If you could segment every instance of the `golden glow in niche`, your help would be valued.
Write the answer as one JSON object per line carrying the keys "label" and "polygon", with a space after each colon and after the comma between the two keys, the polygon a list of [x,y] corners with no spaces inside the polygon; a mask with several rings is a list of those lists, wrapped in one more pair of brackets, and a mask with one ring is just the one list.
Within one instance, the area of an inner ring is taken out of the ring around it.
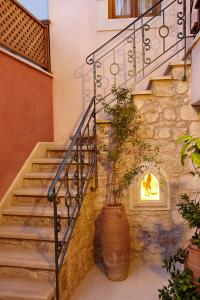
{"label": "golden glow in niche", "polygon": [[160,192],[159,183],[156,177],[151,173],[147,173],[141,181],[140,188],[140,195],[141,201],[159,201],[160,199]]}

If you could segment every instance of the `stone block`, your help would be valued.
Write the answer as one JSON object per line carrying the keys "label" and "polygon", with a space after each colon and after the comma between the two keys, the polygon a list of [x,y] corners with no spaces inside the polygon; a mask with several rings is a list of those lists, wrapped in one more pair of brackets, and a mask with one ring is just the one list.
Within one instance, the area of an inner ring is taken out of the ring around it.
{"label": "stone block", "polygon": [[165,97],[171,97],[175,95],[176,94],[175,87],[175,86],[172,80],[161,80],[157,81],[153,81],[152,87],[152,91],[154,96]]}
{"label": "stone block", "polygon": [[190,135],[197,137],[200,137],[200,122],[192,122],[190,125],[189,131]]}
{"label": "stone block", "polygon": [[187,81],[183,81],[181,80],[177,82],[176,85],[176,93],[179,94],[187,94],[189,89],[189,85]]}
{"label": "stone block", "polygon": [[178,138],[183,135],[187,134],[188,130],[187,128],[174,128],[173,130],[172,137],[173,135],[173,140],[176,141],[177,141]]}
{"label": "stone block", "polygon": [[185,106],[181,107],[180,112],[180,118],[183,120],[190,121],[194,121],[199,120],[199,114],[196,110],[195,108],[190,105],[183,105]]}
{"label": "stone block", "polygon": [[168,121],[172,121],[176,120],[176,113],[174,109],[166,109],[164,112],[164,118]]}
{"label": "stone block", "polygon": [[171,136],[171,132],[170,128],[166,128],[165,127],[161,128],[156,128],[155,133],[155,138],[162,139],[169,139]]}
{"label": "stone block", "polygon": [[159,113],[153,112],[151,113],[147,113],[145,114],[145,118],[147,123],[153,123],[157,121],[158,121],[159,117]]}

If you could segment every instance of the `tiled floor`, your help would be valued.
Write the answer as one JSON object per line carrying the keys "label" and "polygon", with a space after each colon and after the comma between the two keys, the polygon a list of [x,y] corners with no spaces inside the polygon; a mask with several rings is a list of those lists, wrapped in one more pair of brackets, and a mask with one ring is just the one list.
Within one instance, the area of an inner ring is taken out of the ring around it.
{"label": "tiled floor", "polygon": [[86,277],[81,283],[79,287],[74,295],[70,300],[158,300],[158,294],[157,290],[165,284],[167,280],[167,275],[163,269],[159,266],[153,265],[155,266],[143,265],[139,264],[136,266],[131,266],[130,271],[129,277],[125,281],[119,282],[113,282],[107,279],[105,275],[96,267],[95,267],[88,273]]}

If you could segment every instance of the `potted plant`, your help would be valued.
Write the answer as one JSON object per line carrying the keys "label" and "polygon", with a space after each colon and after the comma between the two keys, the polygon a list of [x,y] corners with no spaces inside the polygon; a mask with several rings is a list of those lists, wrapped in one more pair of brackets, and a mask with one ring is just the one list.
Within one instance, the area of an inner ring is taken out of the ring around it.
{"label": "potted plant", "polygon": [[[163,300],[174,299],[195,300],[200,299],[200,229],[200,211],[199,192],[197,192],[195,196],[192,197],[186,194],[182,195],[181,200],[177,205],[178,210],[184,220],[186,220],[190,228],[194,229],[194,233],[190,241],[190,245],[185,249],[179,249],[177,254],[164,262],[164,266],[170,275],[169,285],[159,290],[159,298]],[[181,162],[183,166],[189,160],[194,169],[190,172],[191,176],[200,178],[200,139],[189,136],[183,136],[178,139],[183,145],[180,155],[181,155]],[[176,268],[177,263],[185,264],[183,272]]]}
{"label": "potted plant", "polygon": [[107,179],[106,180],[106,197],[105,204],[102,211],[101,241],[103,261],[108,278],[115,281],[123,280],[127,277],[130,258],[130,241],[128,220],[126,215],[124,206],[122,202],[123,192],[127,189],[134,177],[141,173],[146,169],[149,162],[156,162],[156,160],[159,148],[151,145],[139,138],[142,120],[139,112],[133,98],[131,89],[113,87],[112,92],[115,98],[115,102],[109,104],[103,103],[106,116],[110,123],[109,129],[102,131],[104,136],[106,136],[107,143],[102,143],[99,148],[103,153],[105,157],[104,165],[106,170]]}
{"label": "potted plant", "polygon": [[181,264],[182,266],[184,265],[187,258],[187,254],[188,254],[186,249],[182,249],[180,248],[175,255],[171,257],[167,260],[164,260],[164,265],[162,266],[166,269],[170,276],[170,278],[168,281],[168,285],[163,286],[163,288],[158,290],[159,292],[159,299],[164,300],[200,300],[200,295],[198,291],[196,286],[193,281],[193,274],[191,270],[189,269],[180,268]]}

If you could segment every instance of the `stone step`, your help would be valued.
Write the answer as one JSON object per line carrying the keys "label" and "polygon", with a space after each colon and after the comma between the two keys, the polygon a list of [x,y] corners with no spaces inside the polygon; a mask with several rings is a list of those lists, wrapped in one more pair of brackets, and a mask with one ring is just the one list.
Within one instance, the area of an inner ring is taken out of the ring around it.
{"label": "stone step", "polygon": [[[53,180],[55,178],[56,174],[56,172],[31,172],[29,173],[25,173],[24,176],[25,179],[42,179]],[[75,172],[70,172],[68,175],[68,179],[71,180],[75,179],[74,178]],[[65,172],[62,172],[60,176],[60,181],[65,176]],[[82,175],[85,176],[85,174]]]}
{"label": "stone step", "polygon": [[[184,61],[180,61],[182,62],[173,62],[169,63],[167,68],[165,72],[166,75],[169,74],[171,75],[173,79],[177,79],[179,80],[183,79],[183,75]],[[191,61],[186,61],[187,73],[188,76],[189,69],[191,65]]]}
{"label": "stone step", "polygon": [[51,300],[53,296],[54,290],[54,286],[52,282],[51,284],[47,278],[46,280],[39,278],[41,279],[35,279],[33,278],[29,279],[26,277],[19,278],[19,276],[6,276],[0,275],[0,299],[3,300]]}
{"label": "stone step", "polygon": [[[32,187],[34,188],[28,187],[24,187],[13,191],[13,195],[15,196],[19,196],[42,197],[47,197],[49,188],[44,187]],[[62,188],[59,192],[59,197],[65,197],[67,190]],[[71,196],[74,198],[76,195],[76,190],[74,190],[70,189]]]}
{"label": "stone step", "polygon": [[150,78],[149,83],[147,87],[147,90],[150,90],[153,83],[156,82],[160,82],[172,80],[172,79],[171,75],[165,75],[163,76],[162,76]]}
{"label": "stone step", "polygon": [[9,249],[5,248],[5,249],[1,247],[0,252],[0,266],[9,267],[14,267],[25,268],[43,270],[51,270],[51,271],[55,270],[54,258],[54,254],[53,252],[51,256],[48,255],[44,252],[39,252],[29,250],[25,250],[21,247],[17,249]]}
{"label": "stone step", "polygon": [[[11,206],[3,209],[2,212],[2,224],[5,225],[11,225],[15,226],[19,225],[24,226],[38,226],[53,227],[54,225],[54,221],[53,216],[54,218],[53,204],[52,206],[46,205],[48,206],[40,205],[13,205]],[[61,217],[61,222],[62,228],[63,228],[67,227],[68,221],[68,211],[66,207],[64,207],[58,206],[58,213]],[[77,207],[73,202],[70,208],[70,215],[72,215],[74,211],[78,213]]]}
{"label": "stone step", "polygon": [[[12,203],[12,205],[17,206],[19,205],[24,206],[43,206],[52,208],[52,202],[48,201],[47,196],[44,197],[40,196],[41,197],[33,196],[13,196]],[[59,200],[60,200],[59,205],[59,207],[67,209],[66,208],[65,199],[64,197],[60,197]],[[71,202],[72,207],[74,207],[76,203],[76,199],[72,197]]]}
{"label": "stone step", "polygon": [[[57,172],[58,169],[63,161],[63,159],[61,158],[39,158],[37,159],[33,159],[32,162],[32,170],[35,171],[39,172],[43,171],[48,172]],[[73,171],[75,170],[77,166],[77,162],[73,161],[70,167],[70,168],[69,172]],[[85,159],[83,164],[83,168],[88,165],[89,162],[88,159]],[[66,163],[64,168],[65,168],[69,167],[69,159]]]}
{"label": "stone step", "polygon": [[[11,206],[2,210],[3,215],[18,216],[30,217],[34,217],[53,218],[54,214],[53,209],[53,205],[52,207],[40,206],[25,205],[23,206],[17,205],[19,206]],[[58,210],[58,214],[62,217],[60,218],[68,218],[67,213],[67,209],[65,208],[60,208],[59,206]],[[72,207],[71,210],[73,209]]]}
{"label": "stone step", "polygon": [[0,228],[0,238],[11,239],[22,239],[29,240],[48,241],[54,241],[54,228],[52,227],[45,227],[27,226],[23,226],[17,225],[19,226],[5,225],[1,225]]}
{"label": "stone step", "polygon": [[134,96],[141,95],[141,96],[150,95],[152,94],[152,91],[150,90],[137,90],[139,91],[136,90],[132,92],[133,97]]}
{"label": "stone step", "polygon": [[[24,186],[26,187],[37,188],[35,187],[44,188],[49,188],[56,175],[56,172],[31,172],[29,173],[25,173],[24,176]],[[76,189],[76,184],[77,180],[75,178],[75,171],[73,172],[68,173],[69,187],[71,189]],[[59,186],[60,182],[60,181],[64,179],[65,174],[63,171],[58,182],[57,186]],[[85,172],[83,175],[83,179],[86,175],[86,174]]]}
{"label": "stone step", "polygon": [[[34,164],[48,164],[46,165],[50,164],[51,166],[51,164],[56,165],[58,164],[59,165],[62,163],[63,159],[59,158],[39,158],[37,159],[33,159],[32,162]],[[83,162],[85,163],[83,164],[88,164],[88,160]],[[66,163],[67,166],[69,163],[69,159]],[[73,164],[77,164],[74,160],[72,163]]]}
{"label": "stone step", "polygon": [[[21,247],[25,250],[38,251],[39,249],[43,252],[52,254],[54,250],[54,227],[52,226],[46,227],[48,226],[32,226],[16,224],[17,225],[6,225],[0,225],[0,248],[17,249]],[[63,228],[68,228],[63,226],[58,235],[60,240],[62,240],[64,236]]]}
{"label": "stone step", "polygon": [[[47,152],[47,158],[63,158],[67,151],[69,147],[70,146],[57,145],[53,145],[51,146],[47,146],[46,150]],[[87,147],[83,145],[81,150],[86,158],[87,156],[87,154],[92,151],[94,151],[91,147]],[[75,146],[72,150],[72,154],[73,153],[76,151],[76,147]],[[80,150],[77,151],[80,152]]]}

